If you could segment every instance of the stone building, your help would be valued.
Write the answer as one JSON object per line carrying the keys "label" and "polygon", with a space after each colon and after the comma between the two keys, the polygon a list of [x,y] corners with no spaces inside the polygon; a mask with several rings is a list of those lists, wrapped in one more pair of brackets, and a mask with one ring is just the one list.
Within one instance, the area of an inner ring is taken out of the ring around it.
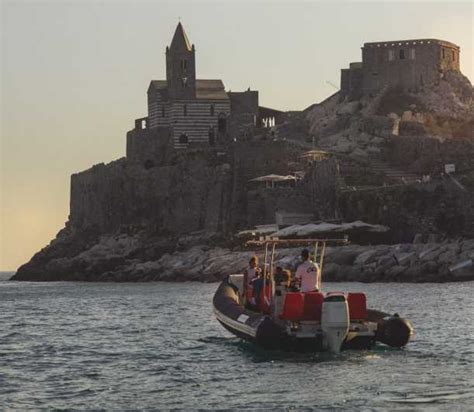
{"label": "stone building", "polygon": [[258,91],[248,89],[242,92],[226,91],[221,79],[196,79],[196,53],[195,46],[191,44],[180,22],[176,29],[170,45],[166,50],[166,80],[151,80],[148,90],[148,116],[135,120],[135,128],[127,133],[127,158],[133,161],[138,161],[150,166],[159,164],[164,154],[171,147],[179,150],[197,147],[222,146],[233,140],[239,140],[249,136],[259,128],[268,128],[282,121],[283,112],[272,109],[260,107]]}
{"label": "stone building", "polygon": [[230,100],[222,81],[217,79],[196,79],[196,70],[195,46],[191,44],[180,22],[177,27],[170,45],[166,50],[166,80],[152,80],[148,89],[148,110],[147,127],[151,129],[158,128],[170,128],[173,141],[175,148],[185,148],[194,143],[208,143],[212,144],[220,137],[224,136],[227,130],[227,120],[230,114]]}
{"label": "stone building", "polygon": [[365,43],[362,49],[362,62],[351,63],[349,69],[341,69],[341,99],[355,100],[365,95],[371,95],[388,86],[399,87],[409,91],[416,91],[428,85],[437,83],[447,71],[454,70],[459,72],[460,47],[447,41],[432,39],[411,40]]}

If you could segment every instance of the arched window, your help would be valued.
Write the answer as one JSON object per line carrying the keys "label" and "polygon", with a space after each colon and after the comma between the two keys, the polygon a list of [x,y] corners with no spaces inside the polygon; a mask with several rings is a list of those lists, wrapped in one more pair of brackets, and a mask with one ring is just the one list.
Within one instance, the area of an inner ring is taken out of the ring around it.
{"label": "arched window", "polygon": [[210,115],[213,116],[215,115],[215,109],[214,104],[211,104],[210,109]]}
{"label": "arched window", "polygon": [[187,61],[186,59],[182,59],[181,62],[181,70],[182,72],[186,72],[187,70]]}
{"label": "arched window", "polygon": [[400,49],[399,52],[399,58],[401,59],[405,59],[405,51],[404,49]]}

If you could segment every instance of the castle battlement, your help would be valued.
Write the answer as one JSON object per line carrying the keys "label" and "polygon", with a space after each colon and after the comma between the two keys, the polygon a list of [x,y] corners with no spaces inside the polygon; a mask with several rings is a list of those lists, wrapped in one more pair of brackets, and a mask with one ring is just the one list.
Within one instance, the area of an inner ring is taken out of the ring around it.
{"label": "castle battlement", "polygon": [[373,47],[387,47],[414,46],[423,47],[429,45],[439,45],[445,47],[454,48],[458,50],[461,48],[453,43],[447,41],[436,39],[414,39],[412,40],[399,40],[376,42],[370,42],[364,43],[364,47],[372,48]]}
{"label": "castle battlement", "polygon": [[365,95],[372,95],[387,87],[395,87],[414,92],[433,84],[437,84],[442,78],[445,72],[452,70],[460,71],[460,47],[448,41],[433,39],[414,39],[412,40],[400,40],[364,43],[362,50],[362,62],[351,63],[349,69],[341,69],[341,99],[355,100]]}

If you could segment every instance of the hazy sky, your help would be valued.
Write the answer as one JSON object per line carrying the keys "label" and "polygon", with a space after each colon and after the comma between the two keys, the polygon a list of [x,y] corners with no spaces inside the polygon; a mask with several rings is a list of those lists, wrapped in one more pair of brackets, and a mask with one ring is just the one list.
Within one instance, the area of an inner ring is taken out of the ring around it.
{"label": "hazy sky", "polygon": [[134,119],[146,115],[146,92],[150,79],[165,79],[165,48],[170,42],[176,25],[180,17],[191,42],[195,44],[198,78],[222,78],[227,88],[236,91],[250,88],[260,90],[260,104],[281,109],[302,109],[332,94],[339,83],[340,69],[360,59],[360,48],[364,42],[420,38],[437,38],[451,41],[461,46],[461,70],[473,80],[473,2],[378,2],[218,1],[211,2],[191,1],[22,1],[2,1],[1,98],[1,184],[0,270],[14,270],[50,241],[63,226],[68,217],[70,174],[125,155],[125,132],[132,128]]}

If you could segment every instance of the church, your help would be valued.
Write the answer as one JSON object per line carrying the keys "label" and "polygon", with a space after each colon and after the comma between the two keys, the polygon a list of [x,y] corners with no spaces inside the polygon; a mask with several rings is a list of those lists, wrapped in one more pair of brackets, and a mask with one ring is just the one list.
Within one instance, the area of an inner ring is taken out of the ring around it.
{"label": "church", "polygon": [[239,140],[253,134],[256,130],[273,126],[280,121],[283,113],[277,110],[259,106],[259,91],[249,89],[242,92],[226,91],[221,79],[196,79],[196,55],[195,46],[190,42],[182,24],[178,23],[170,45],[166,49],[166,80],[152,80],[148,88],[147,117],[135,119],[135,129],[127,132],[127,158],[138,160],[159,156],[167,144],[178,150],[226,145],[230,142]]}
{"label": "church", "polygon": [[175,148],[185,148],[195,143],[208,143],[212,146],[219,139],[224,139],[227,131],[231,107],[230,99],[221,80],[196,78],[196,58],[195,47],[189,40],[180,22],[176,29],[170,46],[166,48],[166,80],[152,80],[148,89],[148,128],[168,127],[172,129],[171,134]]}

